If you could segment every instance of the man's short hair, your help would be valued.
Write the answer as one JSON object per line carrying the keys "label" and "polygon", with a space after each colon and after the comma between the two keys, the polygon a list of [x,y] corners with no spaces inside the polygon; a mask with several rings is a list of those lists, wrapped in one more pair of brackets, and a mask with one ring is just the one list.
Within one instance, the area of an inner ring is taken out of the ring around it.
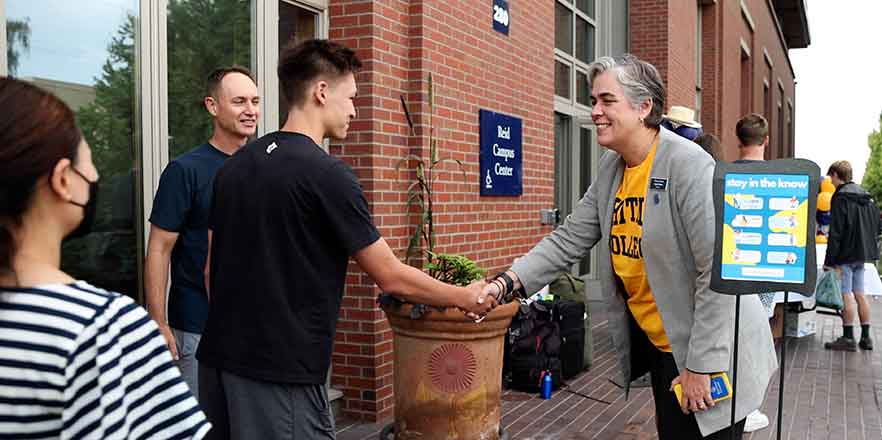
{"label": "man's short hair", "polygon": [[302,106],[306,100],[308,84],[317,79],[323,78],[329,82],[349,73],[357,73],[363,65],[353,50],[341,44],[322,39],[311,39],[284,49],[280,55],[277,71],[280,83],[280,88],[288,106]]}
{"label": "man's short hair", "polygon": [[206,96],[218,97],[217,93],[220,89],[220,85],[225,76],[232,73],[239,73],[244,75],[251,79],[256,85],[256,81],[250,70],[242,66],[235,65],[218,68],[212,71],[208,76],[206,80]]}
{"label": "man's short hair", "polygon": [[756,113],[752,113],[745,116],[738,121],[736,125],[736,134],[742,146],[762,145],[769,134],[769,128],[767,120],[761,115]]}
{"label": "man's short hair", "polygon": [[831,173],[835,172],[838,178],[844,182],[850,182],[852,179],[852,166],[848,161],[844,160],[840,160],[835,162],[828,167],[827,175],[831,175]]}

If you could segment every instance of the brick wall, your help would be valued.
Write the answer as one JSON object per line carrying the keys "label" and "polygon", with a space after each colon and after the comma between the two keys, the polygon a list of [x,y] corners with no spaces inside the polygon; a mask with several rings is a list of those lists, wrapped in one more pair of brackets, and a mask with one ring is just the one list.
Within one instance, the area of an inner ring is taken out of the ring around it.
{"label": "brick wall", "polygon": [[668,38],[671,31],[669,20],[669,0],[630,0],[629,17],[630,52],[640,58],[655,65],[667,85],[667,76],[669,69],[669,47]]}
{"label": "brick wall", "polygon": [[[429,118],[427,75],[432,72],[435,86],[434,137],[438,139],[439,155],[461,160],[465,167],[465,178],[455,165],[445,165],[437,175],[435,203],[436,251],[465,254],[492,272],[504,269],[551,230],[538,224],[538,210],[554,205],[553,71],[554,6],[552,2],[510,2],[512,25],[507,37],[492,30],[491,3],[466,0],[331,0],[330,10],[330,37],[356,49],[366,66],[359,76],[358,116],[346,141],[332,146],[330,152],[351,163],[361,180],[376,224],[392,248],[402,258],[416,218],[406,207],[406,189],[414,174],[406,169],[395,170],[398,159],[408,154],[428,156]],[[371,280],[353,264],[350,268],[333,356],[333,385],[344,392],[344,412],[372,422],[390,417],[394,410],[392,334],[387,321],[375,302],[378,291]],[[478,110],[483,108],[523,118],[523,197],[479,198]],[[415,124],[415,135],[411,135],[398,98],[404,95]]]}
{"label": "brick wall", "polygon": [[[439,173],[435,191],[436,251],[466,254],[492,272],[505,268],[551,230],[538,224],[538,210],[554,204],[553,86],[554,2],[510,2],[512,23],[509,37],[492,31],[491,3],[468,0],[332,0],[330,7],[330,37],[355,48],[366,64],[359,76],[358,116],[346,141],[331,146],[331,152],[349,162],[360,177],[376,224],[394,251],[402,257],[417,217],[406,208],[406,189],[414,174],[407,169],[395,170],[399,159],[407,154],[427,157],[429,140],[428,73],[433,73],[435,88],[434,132],[440,155],[460,160],[465,165],[465,178],[455,166],[446,165]],[[771,93],[778,94],[778,77],[784,86],[784,109],[793,93],[793,78],[767,0],[745,0],[756,25],[756,33],[747,32],[738,2],[726,0],[702,7],[702,119],[705,129],[721,137],[728,161],[736,157],[735,123],[741,115],[740,38],[752,44],[754,110],[762,109],[763,46],[772,58]],[[333,385],[344,392],[344,411],[349,415],[375,422],[392,416],[394,409],[392,332],[375,302],[378,291],[372,281],[354,265],[350,267],[333,356]],[[696,1],[630,0],[630,52],[656,65],[667,86],[667,104],[695,106]],[[483,108],[523,118],[524,190],[522,197],[479,197],[478,152],[478,110]],[[416,127],[412,135],[401,110],[400,95],[406,98]],[[776,110],[770,125],[777,130]]]}
{"label": "brick wall", "polygon": [[[753,112],[763,113],[763,80],[768,79],[772,96],[772,113],[769,121],[772,134],[768,158],[782,157],[793,151],[793,147],[786,143],[783,147],[779,143],[783,138],[785,143],[789,140],[786,119],[784,124],[785,132],[783,136],[779,132],[777,102],[781,99],[787,119],[788,99],[795,105],[795,84],[786,49],[779,35],[774,16],[774,12],[768,0],[744,0],[754,25],[753,31],[748,25],[739,2],[717,2],[703,8],[703,93],[702,119],[706,130],[720,137],[725,151],[725,160],[736,159],[738,141],[735,135],[735,124],[743,115],[741,104],[742,81],[741,76],[741,39],[746,42],[750,50],[752,92],[750,98],[750,106]],[[772,62],[772,69],[768,68],[764,56],[764,48]],[[779,79],[783,87],[783,99],[778,87]]]}
{"label": "brick wall", "polygon": [[[770,0],[744,0],[755,27],[751,32],[741,11],[741,1],[716,1],[702,7],[702,67],[701,120],[705,130],[718,136],[723,144],[725,161],[737,158],[737,139],[734,133],[735,124],[742,115],[741,98],[741,38],[751,47],[752,83],[751,107],[754,111],[763,112],[763,79],[768,78],[772,97],[770,157],[780,157],[794,150],[787,142],[788,99],[793,103],[794,91],[794,78],[788,62],[787,52],[779,36]],[[673,105],[695,106],[695,75],[697,1],[674,0],[632,0],[630,15],[631,52],[656,66],[665,82],[667,94],[666,107]],[[777,102],[781,100],[785,117],[783,137],[779,130]],[[768,52],[773,64],[770,76],[763,57],[763,47]],[[779,79],[783,87],[783,100],[778,85]]]}
{"label": "brick wall", "polygon": [[667,91],[666,106],[681,105],[695,109],[696,81],[696,63],[697,1],[675,1],[669,3],[668,21],[669,25],[668,42],[668,59],[667,74],[664,78]]}

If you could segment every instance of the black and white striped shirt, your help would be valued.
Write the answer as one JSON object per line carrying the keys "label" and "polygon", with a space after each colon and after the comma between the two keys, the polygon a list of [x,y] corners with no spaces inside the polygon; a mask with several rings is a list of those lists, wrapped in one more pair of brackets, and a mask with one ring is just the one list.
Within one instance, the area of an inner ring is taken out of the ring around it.
{"label": "black and white striped shirt", "polygon": [[0,437],[30,439],[56,438],[123,439],[200,439],[211,427],[174,365],[158,328],[143,309],[126,296],[102,290],[81,281],[72,284],[41,286],[37,288],[0,288]]}

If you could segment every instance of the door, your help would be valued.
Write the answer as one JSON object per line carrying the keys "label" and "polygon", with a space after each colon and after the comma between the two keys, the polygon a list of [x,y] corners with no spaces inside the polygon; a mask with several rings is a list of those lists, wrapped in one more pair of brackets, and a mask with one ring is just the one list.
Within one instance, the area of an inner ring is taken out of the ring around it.
{"label": "door", "polygon": [[[593,142],[593,128],[582,121],[567,114],[556,112],[554,116],[555,150],[555,206],[558,211],[558,225],[562,224],[589,187],[593,176],[594,153]],[[593,249],[582,261],[573,267],[573,273],[580,276],[592,275],[594,271],[592,264]]]}

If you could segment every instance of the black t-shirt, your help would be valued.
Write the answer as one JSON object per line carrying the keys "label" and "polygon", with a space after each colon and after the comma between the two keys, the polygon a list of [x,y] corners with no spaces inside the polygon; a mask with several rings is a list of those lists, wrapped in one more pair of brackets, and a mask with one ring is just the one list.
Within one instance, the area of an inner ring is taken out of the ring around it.
{"label": "black t-shirt", "polygon": [[215,178],[214,195],[209,226],[212,231],[210,305],[208,321],[197,352],[199,362],[246,377],[273,382],[323,384],[330,363],[331,349],[340,307],[349,256],[379,239],[379,234],[373,223],[358,179],[344,162],[326,153],[307,136],[288,132],[274,132],[245,146],[226,162]]}

